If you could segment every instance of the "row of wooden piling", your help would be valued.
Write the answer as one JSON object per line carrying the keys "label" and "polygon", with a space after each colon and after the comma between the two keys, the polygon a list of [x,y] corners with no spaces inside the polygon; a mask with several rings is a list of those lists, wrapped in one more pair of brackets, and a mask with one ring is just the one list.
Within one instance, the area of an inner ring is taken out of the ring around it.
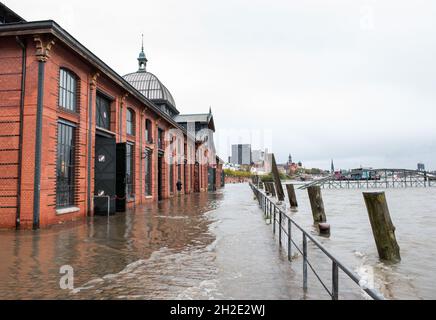
{"label": "row of wooden piling", "polygon": [[[400,261],[401,259],[399,246],[396,240],[395,231],[396,229],[391,220],[385,194],[384,192],[365,192],[363,195],[375,241],[380,259],[387,261]],[[312,186],[307,188],[314,224],[318,227],[320,234],[330,234],[330,225],[326,223],[327,219],[320,186]],[[294,184],[285,184],[291,209],[298,209],[298,205]],[[276,197],[275,187],[273,182],[264,182],[265,192],[268,196]],[[262,187],[262,183],[260,181],[257,186]]]}
{"label": "row of wooden piling", "polygon": [[[396,262],[401,260],[400,253],[400,249],[396,240],[395,232],[395,228],[391,220],[385,194],[384,192],[364,192],[363,195],[375,241],[380,259],[387,261]],[[318,227],[320,234],[330,234],[330,225],[328,224],[320,186],[311,186],[307,188],[313,217],[314,224]],[[272,164],[273,182],[262,182],[258,175],[252,180],[260,189],[264,186],[266,195],[276,197],[280,204],[284,199],[284,193],[273,153],[272,158]],[[291,209],[296,209],[298,206],[294,184],[286,184],[286,188]]]}

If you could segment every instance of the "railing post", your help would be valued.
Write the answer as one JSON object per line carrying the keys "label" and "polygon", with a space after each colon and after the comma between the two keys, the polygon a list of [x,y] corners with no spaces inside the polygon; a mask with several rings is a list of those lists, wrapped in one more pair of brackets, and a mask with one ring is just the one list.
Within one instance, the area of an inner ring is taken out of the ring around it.
{"label": "railing post", "polygon": [[292,240],[292,228],[291,230],[292,223],[290,219],[288,217],[288,259],[291,263],[292,259]]}
{"label": "railing post", "polygon": [[279,210],[279,247],[282,247],[281,239],[282,237],[282,212],[283,211]]}
{"label": "railing post", "polygon": [[338,270],[338,266],[336,262],[334,260],[332,263],[332,299],[334,300],[338,300],[339,298],[339,285]]}
{"label": "railing post", "polygon": [[308,281],[307,276],[307,238],[305,233],[303,233],[303,290],[306,291],[307,291],[307,286],[308,288],[307,281]]}
{"label": "railing post", "polygon": [[273,232],[275,235],[276,231],[276,207],[274,206],[273,222]]}

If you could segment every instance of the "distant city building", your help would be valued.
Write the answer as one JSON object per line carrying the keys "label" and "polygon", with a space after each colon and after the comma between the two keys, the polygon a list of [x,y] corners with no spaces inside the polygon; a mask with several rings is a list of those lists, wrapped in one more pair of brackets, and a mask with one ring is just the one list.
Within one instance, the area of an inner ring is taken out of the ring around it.
{"label": "distant city building", "polygon": [[266,153],[265,155],[264,168],[264,172],[268,174],[269,173],[271,173],[272,169],[272,153]]}
{"label": "distant city building", "polygon": [[422,163],[418,163],[417,166],[417,170],[420,171],[425,171],[425,165]]}
{"label": "distant city building", "polygon": [[289,153],[288,161],[288,165],[291,165],[293,163],[292,159],[292,155],[290,154]]}
{"label": "distant city building", "polygon": [[245,165],[249,165],[252,163],[251,154],[251,145],[249,144],[238,144],[236,145],[232,145],[232,150],[231,163],[236,164]]}
{"label": "distant city building", "polygon": [[262,165],[265,160],[265,151],[261,150],[253,150],[252,153],[251,157],[252,157],[251,161],[256,165]]}
{"label": "distant city building", "polygon": [[333,159],[331,161],[331,173],[334,173],[335,171],[335,169]]}

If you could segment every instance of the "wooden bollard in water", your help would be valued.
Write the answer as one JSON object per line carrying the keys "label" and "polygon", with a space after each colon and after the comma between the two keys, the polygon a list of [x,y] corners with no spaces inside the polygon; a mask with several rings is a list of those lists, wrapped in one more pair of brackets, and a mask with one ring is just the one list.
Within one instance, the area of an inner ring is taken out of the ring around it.
{"label": "wooden bollard in water", "polygon": [[271,192],[270,191],[269,183],[267,182],[266,182],[264,184],[265,187],[265,191],[268,196]]}
{"label": "wooden bollard in water", "polygon": [[284,201],[284,193],[282,185],[280,178],[280,176],[277,165],[275,160],[275,156],[273,153],[271,156],[272,173],[273,179],[273,184],[275,187],[274,196],[278,195],[277,196],[277,197],[280,202]]}
{"label": "wooden bollard in water", "polygon": [[308,188],[308,193],[310,201],[314,223],[320,223],[325,222],[327,221],[325,213],[323,201],[321,193],[321,188],[318,186],[311,186],[309,187]]}
{"label": "wooden bollard in water", "polygon": [[331,234],[330,233],[330,224],[326,223],[319,223],[318,226],[320,234],[327,235]]}
{"label": "wooden bollard in water", "polygon": [[270,183],[271,193],[273,197],[276,197],[276,192],[275,187],[273,182]]}
{"label": "wooden bollard in water", "polygon": [[384,192],[370,192],[368,193],[364,192],[363,194],[369,217],[370,222],[380,259],[393,262],[397,262],[401,260],[399,246],[396,240],[395,232],[395,228],[392,222],[389,211]]}
{"label": "wooden bollard in water", "polygon": [[287,184],[286,187],[291,208],[295,208],[298,207],[297,199],[296,198],[295,189],[293,184]]}

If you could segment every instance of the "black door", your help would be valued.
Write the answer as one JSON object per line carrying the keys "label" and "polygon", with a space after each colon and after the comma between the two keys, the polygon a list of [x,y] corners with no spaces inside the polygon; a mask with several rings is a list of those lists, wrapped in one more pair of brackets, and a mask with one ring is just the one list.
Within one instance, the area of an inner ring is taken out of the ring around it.
{"label": "black door", "polygon": [[208,169],[208,191],[215,191],[215,187],[216,171],[214,168],[210,167]]}
{"label": "black door", "polygon": [[98,133],[97,132],[95,140],[95,177],[94,194],[96,196],[94,203],[94,212],[98,215],[106,215],[108,211],[108,201],[107,197],[97,197],[100,196],[110,196],[109,207],[109,211],[111,214],[115,213],[116,176],[116,145],[115,138],[111,136]]}
{"label": "black door", "polygon": [[159,202],[163,198],[162,191],[163,182],[162,179],[163,161],[163,156],[160,154],[159,153],[158,160],[158,173],[157,171],[158,178],[158,182],[157,186],[158,190],[158,198]]}
{"label": "black door", "polygon": [[126,212],[126,143],[118,143],[116,146],[116,212]]}
{"label": "black door", "polygon": [[225,174],[224,170],[222,170],[221,175],[221,187],[224,187],[225,185]]}

